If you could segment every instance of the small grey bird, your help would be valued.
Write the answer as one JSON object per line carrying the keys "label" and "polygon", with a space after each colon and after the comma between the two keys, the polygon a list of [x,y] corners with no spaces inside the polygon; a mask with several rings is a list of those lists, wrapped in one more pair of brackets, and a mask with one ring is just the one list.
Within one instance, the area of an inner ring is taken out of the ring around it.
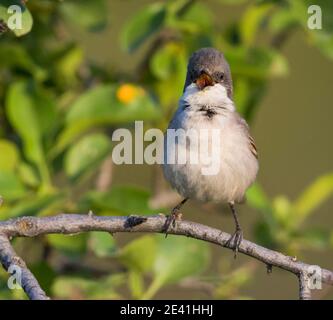
{"label": "small grey bird", "polygon": [[[184,199],[172,210],[172,214],[166,220],[165,229],[166,235],[171,224],[175,226],[175,221],[181,217],[180,210],[183,204],[189,199],[195,199],[205,202],[229,203],[236,225],[236,229],[228,243],[234,248],[235,256],[243,237],[241,228],[234,205],[243,201],[246,190],[255,180],[258,170],[258,157],[255,143],[249,132],[249,128],[246,122],[236,111],[233,99],[233,89],[230,68],[223,54],[214,48],[203,48],[193,53],[189,60],[186,79],[183,94],[179,102],[179,106],[170,123],[168,129],[198,130],[205,129],[218,129],[220,136],[220,154],[219,171],[213,175],[203,175],[201,170],[204,164],[199,162],[194,164],[187,157],[185,163],[168,163],[167,156],[171,148],[183,148],[188,150],[194,135],[187,136],[185,143],[175,139],[174,145],[167,143],[168,136],[165,135],[164,151],[165,159],[163,166],[164,175],[171,185]],[[199,139],[199,144],[207,143]],[[210,148],[215,148],[214,144],[210,143]]]}

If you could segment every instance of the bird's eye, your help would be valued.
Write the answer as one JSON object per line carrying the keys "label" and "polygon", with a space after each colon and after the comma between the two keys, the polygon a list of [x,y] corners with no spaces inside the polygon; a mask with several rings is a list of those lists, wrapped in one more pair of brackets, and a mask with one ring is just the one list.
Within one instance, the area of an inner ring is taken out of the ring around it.
{"label": "bird's eye", "polygon": [[218,78],[221,82],[224,78],[224,74],[225,73],[221,72],[219,73],[218,74]]}

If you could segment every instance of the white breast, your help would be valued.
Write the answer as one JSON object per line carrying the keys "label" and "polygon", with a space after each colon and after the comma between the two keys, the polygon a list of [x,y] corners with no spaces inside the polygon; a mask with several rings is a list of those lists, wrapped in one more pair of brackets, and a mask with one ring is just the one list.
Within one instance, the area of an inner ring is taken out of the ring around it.
{"label": "white breast", "polygon": [[[195,85],[191,85],[187,89],[180,101],[180,105],[169,126],[170,129],[183,129],[186,131],[193,130],[208,129],[208,131],[217,130],[220,132],[219,152],[219,169],[217,173],[213,175],[204,175],[201,170],[206,164],[201,162],[194,164],[187,161],[183,164],[164,164],[163,169],[166,178],[175,189],[184,197],[193,198],[203,201],[226,202],[234,201],[238,202],[242,201],[246,190],[254,181],[258,170],[258,164],[257,160],[251,152],[249,141],[248,130],[245,124],[240,120],[240,116],[236,113],[233,103],[227,96],[224,87],[217,85],[209,87],[202,91],[198,91]],[[210,118],[198,111],[203,105],[214,106],[220,106],[219,113]],[[170,147],[179,150],[189,149],[189,144],[194,143],[191,134],[188,137],[188,143],[177,143]],[[206,139],[199,139],[199,145],[208,143]],[[167,145],[165,142],[165,153],[172,151],[167,149]],[[190,106],[184,109],[184,104]],[[217,146],[211,145],[212,149]],[[200,154],[197,156],[200,160]],[[198,151],[200,153],[201,147]]]}

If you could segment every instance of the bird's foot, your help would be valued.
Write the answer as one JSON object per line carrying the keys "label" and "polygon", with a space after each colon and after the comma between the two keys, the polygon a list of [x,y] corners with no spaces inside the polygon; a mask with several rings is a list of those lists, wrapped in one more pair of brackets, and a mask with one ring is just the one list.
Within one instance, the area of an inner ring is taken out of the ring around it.
{"label": "bird's foot", "polygon": [[169,214],[166,218],[165,224],[163,230],[165,233],[165,237],[167,237],[170,226],[175,227],[176,225],[176,221],[177,221],[181,220],[182,216],[182,214],[178,208],[177,207],[173,209],[170,215]]}
{"label": "bird's foot", "polygon": [[239,251],[239,247],[243,239],[243,233],[241,229],[240,228],[236,228],[236,230],[234,233],[226,243],[226,245],[232,248],[233,248],[234,254],[234,258],[236,259],[238,251]]}

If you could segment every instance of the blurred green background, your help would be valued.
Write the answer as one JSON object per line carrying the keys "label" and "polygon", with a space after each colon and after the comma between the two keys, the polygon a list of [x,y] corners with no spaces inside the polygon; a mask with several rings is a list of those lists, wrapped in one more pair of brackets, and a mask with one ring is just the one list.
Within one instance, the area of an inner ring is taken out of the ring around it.
{"label": "blurred green background", "polygon": [[[329,209],[333,206],[332,100],[333,96],[333,4],[329,1],[287,0],[273,1],[217,0],[204,1],[178,0],[171,1],[67,0],[62,1],[30,0],[26,2],[1,0],[0,6],[0,170],[1,220],[28,215],[44,216],[65,212],[87,212],[92,209],[96,215],[115,215],[167,213],[179,198],[163,182],[159,168],[146,165],[113,165],[110,157],[114,144],[111,140],[113,130],[120,127],[133,128],[133,120],[144,120],[146,129],[152,127],[165,129],[182,91],[188,56],[202,46],[213,46],[223,51],[230,64],[234,82],[234,97],[238,110],[249,121],[259,152],[260,170],[257,182],[247,193],[247,204],[237,207],[246,238],[310,263],[333,270],[333,217]],[[273,274],[267,275],[265,265],[241,255],[234,261],[232,252],[191,239],[170,236],[166,239],[161,235],[115,234],[93,233],[76,236],[51,235],[35,239],[14,239],[14,247],[27,263],[49,295],[56,299],[138,299],[142,298],[225,299],[296,299],[298,295],[298,279],[289,273],[273,268]],[[233,221],[227,207],[191,202],[182,209],[185,218],[233,232]],[[23,11],[23,29],[14,31],[6,29],[7,9],[10,4],[20,5]],[[310,30],[307,26],[309,4],[320,4],[323,17],[321,30]],[[20,290],[7,290],[8,273],[0,270],[0,298],[23,299],[26,295]],[[315,299],[333,299],[332,289],[325,287],[313,292]]]}

